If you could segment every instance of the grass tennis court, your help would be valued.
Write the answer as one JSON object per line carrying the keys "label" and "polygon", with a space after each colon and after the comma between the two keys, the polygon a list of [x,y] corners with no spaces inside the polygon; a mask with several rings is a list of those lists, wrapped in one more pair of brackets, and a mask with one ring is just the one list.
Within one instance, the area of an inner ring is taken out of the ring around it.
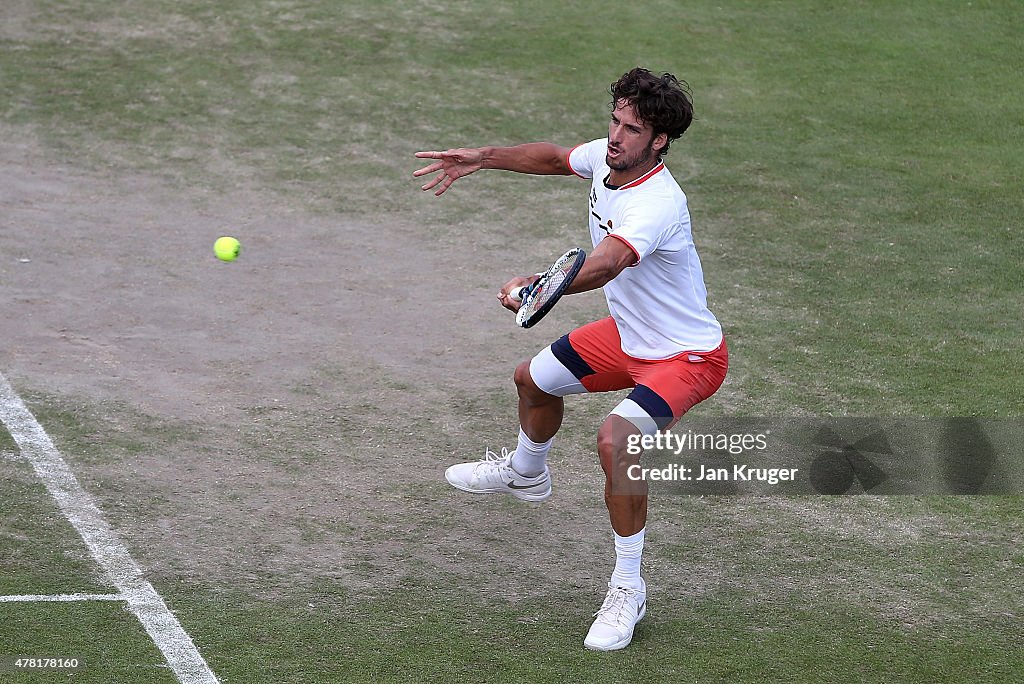
{"label": "grass tennis court", "polygon": [[[676,2],[649,0],[623,5],[533,2],[218,2],[13,0],[0,6],[0,369],[221,682],[1019,682],[1024,675],[1021,641],[1024,504],[1020,496],[667,496],[652,499],[644,564],[652,602],[631,647],[617,654],[591,654],[581,644],[613,562],[593,434],[617,398],[597,395],[571,402],[552,454],[555,495],[542,506],[462,496],[443,481],[446,466],[515,442],[514,365],[566,331],[605,313],[599,293],[568,297],[535,329],[520,331],[492,299],[507,274],[531,273],[585,240],[586,184],[578,179],[477,174],[434,199],[412,177],[415,150],[545,140],[572,146],[606,132],[608,84],[635,64],[676,73],[693,88],[697,120],[665,160],[688,195],[712,309],[724,325],[731,356],[727,383],[693,417],[980,417],[1015,425],[1024,408],[1021,247],[1023,8],[1017,2]],[[0,601],[0,681],[179,682],[155,643],[121,600]],[[9,424],[0,434],[0,597],[115,594],[88,547],[42,483]],[[11,671],[15,657],[76,657],[86,665],[75,671]],[[211,245],[222,234],[242,240],[238,262],[217,263]]]}

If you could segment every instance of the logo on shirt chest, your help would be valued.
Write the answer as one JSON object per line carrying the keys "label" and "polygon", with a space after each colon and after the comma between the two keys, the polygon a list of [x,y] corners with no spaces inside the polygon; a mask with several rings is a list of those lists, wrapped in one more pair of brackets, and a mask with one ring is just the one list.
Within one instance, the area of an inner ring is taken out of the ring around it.
{"label": "logo on shirt chest", "polygon": [[607,220],[606,224],[602,223],[603,219],[597,211],[597,206],[599,200],[596,191],[592,188],[590,196],[590,204],[591,214],[597,221],[598,227],[604,231],[606,235],[611,233],[613,229],[613,223],[611,219]]}

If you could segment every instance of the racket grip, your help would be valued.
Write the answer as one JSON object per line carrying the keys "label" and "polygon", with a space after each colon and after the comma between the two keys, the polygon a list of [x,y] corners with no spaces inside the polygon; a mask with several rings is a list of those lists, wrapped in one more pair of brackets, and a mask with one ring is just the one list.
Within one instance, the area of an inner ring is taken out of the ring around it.
{"label": "racket grip", "polygon": [[509,298],[515,301],[521,301],[529,288],[529,286],[523,286],[525,287],[513,288],[509,293]]}

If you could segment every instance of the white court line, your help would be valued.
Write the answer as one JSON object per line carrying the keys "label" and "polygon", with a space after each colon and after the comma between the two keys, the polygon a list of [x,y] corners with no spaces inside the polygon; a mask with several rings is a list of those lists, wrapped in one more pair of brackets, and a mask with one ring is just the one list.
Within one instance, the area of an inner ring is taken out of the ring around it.
{"label": "white court line", "polygon": [[63,594],[59,595],[4,595],[0,596],[0,603],[7,602],[65,602],[88,601],[125,601],[126,597],[120,594]]}
{"label": "white court line", "polygon": [[199,652],[192,640],[151,584],[143,578],[141,571],[114,531],[105,520],[92,498],[83,488],[49,437],[2,374],[0,374],[0,419],[20,448],[21,454],[31,465],[65,516],[81,536],[95,560],[103,569],[166,659],[170,667],[182,684],[219,684],[219,681]]}

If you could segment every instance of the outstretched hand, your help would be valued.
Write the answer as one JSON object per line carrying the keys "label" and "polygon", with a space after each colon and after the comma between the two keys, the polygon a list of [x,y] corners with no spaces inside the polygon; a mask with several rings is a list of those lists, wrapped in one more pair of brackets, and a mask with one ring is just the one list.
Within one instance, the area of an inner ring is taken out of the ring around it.
{"label": "outstretched hand", "polygon": [[453,184],[455,180],[470,174],[482,168],[483,152],[479,149],[460,148],[443,151],[422,151],[415,154],[417,158],[439,160],[414,172],[413,177],[419,177],[439,172],[437,176],[422,186],[422,190],[427,191],[436,187],[435,196],[440,196]]}

